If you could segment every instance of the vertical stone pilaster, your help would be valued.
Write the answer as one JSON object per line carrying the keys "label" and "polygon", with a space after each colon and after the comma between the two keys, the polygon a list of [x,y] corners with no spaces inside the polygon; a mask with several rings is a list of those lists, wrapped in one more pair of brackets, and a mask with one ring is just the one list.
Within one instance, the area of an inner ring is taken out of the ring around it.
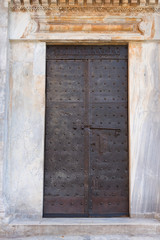
{"label": "vertical stone pilaster", "polygon": [[9,74],[10,88],[10,93],[8,112],[8,130],[9,134],[7,146],[8,156],[5,168],[5,175],[7,176],[5,179],[4,186],[6,201],[6,212],[13,217],[18,216],[20,217],[27,216],[31,218],[42,218],[43,212],[43,184],[44,162],[44,132],[45,124],[44,126],[45,110],[45,80],[46,46],[46,42],[30,41],[10,41],[9,66],[10,70]]}
{"label": "vertical stone pilaster", "polygon": [[7,57],[8,37],[8,2],[3,0],[0,0],[0,127],[1,125],[0,132],[0,219],[4,217],[4,213],[3,194],[3,171],[5,155],[6,130],[6,121],[7,123],[6,116],[6,110],[7,112],[6,105],[6,98],[7,78]]}
{"label": "vertical stone pilaster", "polygon": [[159,160],[160,152],[160,110],[160,87],[159,83],[160,77],[160,60],[159,56],[160,52],[160,44],[155,42],[149,42],[143,43],[133,42],[129,44],[129,103],[130,123],[129,121],[130,129],[130,167],[131,171],[130,176],[130,213],[132,217],[146,216],[159,217],[160,215],[160,158]]}

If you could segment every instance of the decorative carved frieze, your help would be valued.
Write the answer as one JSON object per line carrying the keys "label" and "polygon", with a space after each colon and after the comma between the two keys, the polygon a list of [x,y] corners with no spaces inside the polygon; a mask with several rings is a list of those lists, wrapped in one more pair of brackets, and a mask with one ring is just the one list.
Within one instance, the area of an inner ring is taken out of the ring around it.
{"label": "decorative carved frieze", "polygon": [[160,17],[156,14],[152,14],[156,11],[159,12],[159,7],[149,6],[144,7],[136,6],[114,6],[110,7],[102,6],[104,7],[92,6],[63,6],[43,5],[19,5],[13,4],[15,11],[11,12],[11,21],[12,25],[10,29],[10,39],[36,39],[50,41],[48,40],[65,39],[68,37],[72,39],[84,34],[87,38],[95,36],[95,39],[99,39],[101,34],[102,39],[107,39],[127,41],[132,39],[137,40],[157,39],[160,35],[155,35],[155,29],[159,28]]}
{"label": "decorative carved frieze", "polygon": [[160,7],[159,0],[11,0],[10,5],[10,9],[13,11],[42,11],[40,10],[47,11],[53,11],[57,9],[61,11],[78,11],[91,10],[96,9],[96,11],[105,11],[111,13],[119,13],[128,12],[130,13],[134,11],[135,12],[160,12]]}
{"label": "decorative carved frieze", "polygon": [[160,14],[160,6],[152,7],[138,7],[140,6],[134,7],[126,7],[120,6],[114,7],[64,7],[56,6],[58,7],[44,6],[40,6],[42,5],[32,6],[14,5],[10,6],[10,10],[12,11],[19,12],[17,11],[26,12],[35,12],[42,11],[51,13],[52,12],[56,12],[57,10],[62,13],[72,12],[84,12],[84,9],[86,13],[87,11],[92,12],[105,12],[114,15],[123,13],[126,14],[134,15],[140,13],[155,13]]}

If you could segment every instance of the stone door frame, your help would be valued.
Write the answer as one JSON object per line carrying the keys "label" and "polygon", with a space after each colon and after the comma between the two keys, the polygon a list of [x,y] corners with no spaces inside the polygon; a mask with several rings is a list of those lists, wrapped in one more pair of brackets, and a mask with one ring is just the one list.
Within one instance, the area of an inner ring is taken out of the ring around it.
{"label": "stone door frame", "polygon": [[[128,44],[128,48],[129,52],[128,57],[129,62],[128,85],[129,138],[130,184],[130,217],[160,217],[160,171],[159,154],[160,148],[159,144],[160,118],[159,86],[160,74],[159,68],[160,64],[160,37],[159,30],[160,18],[157,13],[147,15],[143,13],[136,13],[134,18],[128,13],[132,26],[139,26],[130,28],[127,33],[120,32],[108,33],[104,32],[78,33],[69,32],[61,33],[55,33],[47,31],[48,17],[44,17],[44,14],[36,15],[34,19],[30,12],[9,12],[9,27],[8,38],[2,33],[6,51],[1,55],[4,60],[4,64],[1,63],[1,71],[4,75],[3,100],[2,115],[4,130],[3,129],[2,140],[1,181],[0,189],[1,195],[1,215],[3,219],[18,219],[16,218],[42,219],[43,213],[43,194],[44,138],[45,96],[45,88],[46,44],[123,44]],[[120,16],[118,22],[123,23],[124,17]],[[8,25],[2,28],[7,32]],[[7,17],[7,7],[4,11]],[[45,24],[44,32],[42,31]],[[129,18],[125,18],[127,22]]]}

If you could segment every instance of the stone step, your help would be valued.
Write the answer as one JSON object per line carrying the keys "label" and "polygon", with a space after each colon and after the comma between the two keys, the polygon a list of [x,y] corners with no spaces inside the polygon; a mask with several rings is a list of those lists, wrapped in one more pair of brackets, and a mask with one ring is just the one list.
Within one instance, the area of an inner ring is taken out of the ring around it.
{"label": "stone step", "polygon": [[[103,218],[79,219],[75,218],[65,219],[56,218],[54,219],[43,219],[38,221],[24,220],[15,220],[6,225],[4,224],[0,229],[0,237],[8,237],[16,238],[33,237],[30,239],[49,239],[50,235],[52,239],[56,239],[56,236],[66,236],[62,239],[72,240],[70,239],[80,240],[78,238],[80,235],[83,240],[87,240],[112,239],[119,239],[115,237],[108,238],[108,236],[112,235],[117,236],[121,235],[127,236],[131,236],[127,239],[134,239],[134,235],[138,239],[142,239],[142,240],[146,238],[148,240],[147,236],[157,237],[158,234],[160,239],[160,221],[155,219],[144,219],[122,218]],[[96,238],[97,234],[99,236],[105,236],[102,238]],[[143,236],[143,238],[138,238],[139,234]],[[74,238],[68,238],[68,236],[74,236]],[[103,238],[106,236],[107,235],[107,238]],[[85,239],[86,235],[88,238]]]}
{"label": "stone step", "polygon": [[0,238],[0,240],[2,239],[5,240],[15,240],[13,239],[20,240],[160,240],[160,235],[154,235],[150,236],[138,235],[130,236],[132,235],[99,235],[93,236],[89,235],[83,236],[49,236],[45,235],[47,236],[41,236],[18,238]]}

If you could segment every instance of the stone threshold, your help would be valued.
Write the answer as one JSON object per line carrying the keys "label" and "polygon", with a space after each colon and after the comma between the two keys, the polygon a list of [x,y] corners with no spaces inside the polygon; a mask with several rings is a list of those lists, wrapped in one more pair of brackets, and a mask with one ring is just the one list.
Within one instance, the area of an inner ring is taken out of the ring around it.
{"label": "stone threshold", "polygon": [[137,224],[144,225],[149,225],[160,226],[160,220],[156,219],[144,218],[136,218],[122,217],[120,218],[43,218],[39,220],[25,219],[23,218],[22,220],[21,218],[12,220],[9,224],[14,225],[53,225],[51,226],[58,225],[102,225],[110,226],[113,225],[139,225]]}
{"label": "stone threshold", "polygon": [[12,237],[17,238],[39,236],[37,237],[48,236],[66,236],[70,235],[70,236],[101,235],[142,235],[147,236],[160,234],[160,221],[155,219],[146,219],[124,218],[90,218],[92,219],[80,218],[82,219],[74,218],[69,219],[67,218],[55,218],[53,219],[44,219],[38,220],[18,219],[11,221],[8,225],[4,225],[2,229],[3,231],[0,230],[0,237],[7,237]]}
{"label": "stone threshold", "polygon": [[[19,240],[158,240],[160,239],[159,235],[152,235],[148,236],[140,235],[100,235],[92,236],[94,235],[76,236],[65,236],[59,235],[61,236],[38,236],[19,238],[3,238],[3,240],[14,240],[12,239]],[[0,239],[2,239],[1,237]]]}

